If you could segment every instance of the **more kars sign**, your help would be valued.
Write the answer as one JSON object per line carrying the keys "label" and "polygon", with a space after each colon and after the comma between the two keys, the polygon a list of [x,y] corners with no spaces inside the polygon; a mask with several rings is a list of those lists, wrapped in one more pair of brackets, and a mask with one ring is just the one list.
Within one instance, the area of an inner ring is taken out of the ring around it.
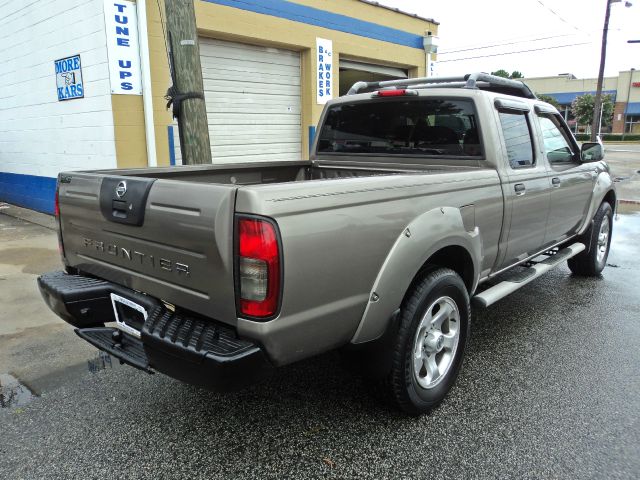
{"label": "more kars sign", "polygon": [[107,46],[109,66],[111,91],[114,94],[125,94],[142,95],[142,86],[136,4],[128,0],[104,0],[104,6]]}
{"label": "more kars sign", "polygon": [[317,94],[317,104],[326,104],[328,100],[333,99],[333,74],[332,51],[332,41],[326,39],[316,38],[316,66],[317,64],[316,72],[317,86],[316,90]]}
{"label": "more kars sign", "polygon": [[84,97],[84,87],[81,66],[81,62],[80,55],[76,55],[54,61],[56,77],[57,91],[58,100],[61,101]]}

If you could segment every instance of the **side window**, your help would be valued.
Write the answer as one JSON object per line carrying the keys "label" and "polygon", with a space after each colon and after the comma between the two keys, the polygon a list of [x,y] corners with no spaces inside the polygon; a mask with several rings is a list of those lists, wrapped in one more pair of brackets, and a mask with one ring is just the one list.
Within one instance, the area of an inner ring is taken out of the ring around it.
{"label": "side window", "polygon": [[527,117],[524,112],[510,111],[500,111],[499,116],[505,140],[510,167],[516,169],[530,167],[535,165],[532,140],[531,135],[531,131]]}
{"label": "side window", "polygon": [[555,115],[542,115],[538,117],[543,136],[544,146],[547,158],[550,164],[569,163],[575,161],[575,155],[571,146],[572,142],[566,137],[566,133],[562,127],[560,122]]}

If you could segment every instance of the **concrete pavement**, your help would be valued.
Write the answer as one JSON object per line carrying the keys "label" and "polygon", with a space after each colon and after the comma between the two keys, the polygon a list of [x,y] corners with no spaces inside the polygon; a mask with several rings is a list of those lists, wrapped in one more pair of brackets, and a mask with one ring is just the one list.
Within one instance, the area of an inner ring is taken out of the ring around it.
{"label": "concrete pavement", "polygon": [[[57,247],[57,236],[54,230],[21,219],[10,215],[22,215],[21,209],[11,206],[0,210],[0,306],[0,373],[10,373],[38,393],[46,391],[51,386],[57,386],[54,379],[68,368],[86,365],[87,361],[96,357],[95,349],[76,340],[76,336],[68,325],[51,312],[41,299],[36,283],[37,274],[62,268]],[[51,217],[28,211],[29,218],[43,224],[53,223]]]}
{"label": "concrete pavement", "polygon": [[611,167],[612,173],[618,180],[616,185],[619,199],[624,202],[629,203],[640,203],[640,143],[617,144],[605,144],[605,159]]}

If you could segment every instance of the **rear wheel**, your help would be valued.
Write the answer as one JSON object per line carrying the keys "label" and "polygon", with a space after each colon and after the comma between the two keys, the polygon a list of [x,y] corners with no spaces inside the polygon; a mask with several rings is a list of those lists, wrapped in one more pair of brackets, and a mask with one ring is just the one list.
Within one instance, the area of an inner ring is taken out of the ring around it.
{"label": "rear wheel", "polygon": [[591,247],[568,260],[568,265],[573,274],[584,276],[597,276],[602,272],[606,265],[610,246],[612,229],[613,213],[610,203],[604,202],[600,206],[594,217],[593,223],[589,230],[584,234],[584,241]]}
{"label": "rear wheel", "polygon": [[440,403],[453,385],[460,369],[463,355],[469,333],[469,319],[470,315],[469,298],[464,282],[455,271],[445,268],[440,268],[429,273],[413,286],[401,309],[400,326],[394,344],[392,365],[388,383],[392,397],[400,408],[410,414],[417,415],[428,411]]}

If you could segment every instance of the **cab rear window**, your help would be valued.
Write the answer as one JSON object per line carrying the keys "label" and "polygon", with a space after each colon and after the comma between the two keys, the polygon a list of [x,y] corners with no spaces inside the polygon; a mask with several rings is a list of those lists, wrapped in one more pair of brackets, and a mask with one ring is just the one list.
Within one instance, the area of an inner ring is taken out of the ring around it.
{"label": "cab rear window", "polygon": [[423,156],[482,157],[482,149],[474,105],[471,101],[462,100],[431,98],[427,99],[391,99],[341,104],[331,107],[327,114],[318,142],[318,153],[418,155]]}

